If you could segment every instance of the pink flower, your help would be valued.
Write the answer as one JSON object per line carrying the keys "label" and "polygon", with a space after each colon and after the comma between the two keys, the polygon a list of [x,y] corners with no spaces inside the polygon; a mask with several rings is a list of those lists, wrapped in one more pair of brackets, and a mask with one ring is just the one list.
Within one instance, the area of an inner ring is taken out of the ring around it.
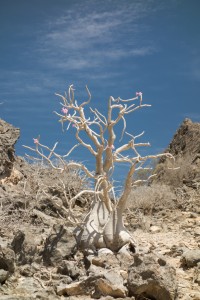
{"label": "pink flower", "polygon": [[136,92],[136,96],[142,96],[142,92]]}
{"label": "pink flower", "polygon": [[36,144],[40,143],[38,142],[40,141],[36,138],[33,138],[33,142]]}
{"label": "pink flower", "polygon": [[109,146],[106,147],[113,150],[115,149],[115,146],[113,145]]}
{"label": "pink flower", "polygon": [[74,125],[73,123],[72,127],[76,127],[75,123]]}
{"label": "pink flower", "polygon": [[63,113],[66,114],[68,113],[68,109],[63,107],[62,110]]}

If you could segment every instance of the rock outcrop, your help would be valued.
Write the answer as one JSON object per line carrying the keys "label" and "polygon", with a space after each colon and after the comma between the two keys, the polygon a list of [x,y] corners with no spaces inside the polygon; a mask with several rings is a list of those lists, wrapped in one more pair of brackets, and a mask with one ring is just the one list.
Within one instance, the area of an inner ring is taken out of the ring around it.
{"label": "rock outcrop", "polygon": [[[200,123],[194,123],[189,119],[185,119],[175,134],[171,142],[165,152],[171,153],[175,158],[175,166],[168,159],[164,157],[160,159],[158,163],[156,168],[155,173],[157,173],[157,177],[155,181],[169,185],[176,188],[185,185],[197,189],[200,184]],[[178,168],[177,170],[172,170],[173,166]]]}
{"label": "rock outcrop", "polygon": [[12,172],[13,166],[15,159],[15,151],[14,146],[18,139],[20,135],[20,131],[19,129],[14,127],[10,124],[0,119],[0,179],[10,176],[11,172]]}

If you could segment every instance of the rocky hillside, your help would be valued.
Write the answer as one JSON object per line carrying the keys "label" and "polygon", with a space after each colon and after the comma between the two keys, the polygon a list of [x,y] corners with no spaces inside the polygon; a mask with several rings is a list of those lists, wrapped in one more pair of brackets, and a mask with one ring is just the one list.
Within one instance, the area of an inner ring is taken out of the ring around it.
{"label": "rocky hillside", "polygon": [[[157,177],[157,182],[163,182],[175,187],[180,187],[184,185],[195,188],[198,188],[200,184],[200,123],[194,123],[189,119],[185,119],[175,134],[171,142],[165,152],[169,152],[175,157],[176,161],[174,166],[167,159],[163,157],[159,162],[156,169]],[[180,167],[176,170],[168,170],[168,167]]]}
{"label": "rocky hillside", "polygon": [[[161,159],[157,167],[158,179],[150,186],[140,187],[131,193],[129,206],[124,216],[126,225],[136,241],[137,246],[135,254],[132,249],[122,248],[117,254],[105,248],[82,254],[77,248],[73,234],[74,226],[66,220],[70,212],[68,208],[68,201],[87,184],[79,173],[69,171],[61,174],[40,163],[30,164],[22,158],[15,156],[14,145],[19,137],[19,130],[0,119],[0,300],[29,300],[38,299],[42,300],[67,299],[71,300],[82,299],[102,299],[109,300],[113,299],[158,300],[200,300],[200,233],[199,182],[200,124],[185,120],[175,135],[168,149],[176,158],[176,164],[181,168],[177,170],[166,170],[165,167],[172,167],[167,160]],[[90,198],[88,196],[76,200],[74,209],[84,215],[87,211]]]}

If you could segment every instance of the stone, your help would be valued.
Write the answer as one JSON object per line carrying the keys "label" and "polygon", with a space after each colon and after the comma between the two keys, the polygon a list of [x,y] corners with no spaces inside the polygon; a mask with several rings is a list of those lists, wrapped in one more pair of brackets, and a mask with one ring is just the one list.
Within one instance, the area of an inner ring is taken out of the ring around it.
{"label": "stone", "polygon": [[115,298],[120,298],[118,297],[125,298],[128,292],[126,288],[122,285],[119,285],[118,287],[117,283],[115,284],[111,283],[110,280],[106,280],[106,279],[101,278],[97,280],[96,285],[96,293],[98,292],[99,295],[106,296],[111,296]]}
{"label": "stone", "polygon": [[90,255],[85,258],[86,267],[88,267],[92,264],[103,268],[113,268],[119,266],[119,261],[116,256],[112,253],[102,253],[100,252],[98,256]]}
{"label": "stone", "polygon": [[3,270],[5,269],[0,269],[0,284],[2,284],[7,280],[9,273],[10,272]]}
{"label": "stone", "polygon": [[81,270],[76,266],[76,262],[72,261],[69,261],[63,260],[61,264],[62,265],[59,265],[57,272],[61,274],[70,276],[73,280],[77,279],[81,274]]}
{"label": "stone", "polygon": [[119,252],[116,256],[117,258],[121,269],[126,270],[128,270],[128,268],[133,262],[133,255],[132,255],[127,251],[125,251],[121,252],[123,251]]}
{"label": "stone", "polygon": [[0,269],[2,269],[9,272],[9,274],[14,273],[15,269],[15,255],[14,251],[6,247],[1,247],[0,245]]}
{"label": "stone", "polygon": [[95,265],[91,264],[88,270],[87,269],[87,274],[89,274],[89,276],[104,276],[104,274],[106,271],[107,270],[103,268]]}
{"label": "stone", "polygon": [[116,270],[106,270],[106,272],[104,274],[105,279],[109,281],[112,284],[118,286],[123,286],[123,278],[120,274],[120,272],[116,272]]}
{"label": "stone", "polygon": [[196,236],[200,236],[200,228],[198,227],[199,228],[194,228],[194,235]]}
{"label": "stone", "polygon": [[78,295],[83,295],[84,293],[83,289],[81,285],[81,282],[73,282],[73,283],[66,285],[62,284],[57,287],[57,294],[60,295],[65,295],[69,296]]}
{"label": "stone", "polygon": [[161,228],[157,226],[151,226],[150,229],[151,232],[154,233],[159,233],[161,230]]}
{"label": "stone", "polygon": [[184,267],[192,268],[192,267],[196,266],[199,261],[200,263],[200,250],[196,249],[197,250],[189,250],[183,253],[182,257],[181,258],[181,265]]}
{"label": "stone", "polygon": [[67,285],[64,285],[62,284],[57,287],[57,293],[59,296],[63,295],[70,296],[87,295],[91,295],[94,293],[95,289],[95,284],[97,280],[97,279],[101,278],[98,276],[89,276],[84,279],[80,281],[71,283]]}
{"label": "stone", "polygon": [[113,251],[107,248],[102,248],[98,250],[98,255],[109,254],[114,255]]}
{"label": "stone", "polygon": [[15,235],[12,242],[11,243],[11,247],[14,252],[15,252],[17,264],[20,265],[31,264],[35,259],[37,255],[37,247],[41,242],[40,236],[38,236],[34,237],[28,230],[21,231],[23,230],[18,230]]}
{"label": "stone", "polygon": [[132,257],[131,253],[132,254],[130,251],[129,246],[128,244],[124,245],[118,252],[118,254],[121,254],[125,256],[123,257],[127,257],[129,259],[133,258]]}
{"label": "stone", "polygon": [[128,274],[128,286],[129,294],[134,296],[139,299],[143,297],[158,300],[174,300],[176,293],[176,276],[174,268],[166,264],[164,264],[164,260],[160,261],[161,258],[153,254],[147,254],[144,256],[138,255],[140,254],[135,254],[133,258],[134,258],[134,263],[129,267]]}
{"label": "stone", "polygon": [[57,266],[61,264],[63,260],[67,259],[73,256],[74,250],[76,246],[76,242],[74,238],[73,233],[67,230],[61,225],[54,225],[53,228],[53,233],[50,234],[47,238],[44,246],[44,250],[42,254],[43,260],[45,265],[48,266]]}

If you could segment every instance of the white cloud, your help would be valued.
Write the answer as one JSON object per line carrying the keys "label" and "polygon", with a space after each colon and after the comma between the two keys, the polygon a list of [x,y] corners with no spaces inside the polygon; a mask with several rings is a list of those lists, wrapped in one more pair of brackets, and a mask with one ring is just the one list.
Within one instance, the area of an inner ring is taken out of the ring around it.
{"label": "white cloud", "polygon": [[[106,79],[117,77],[122,70],[118,68],[119,71],[113,70],[111,65],[121,64],[124,59],[145,56],[157,52],[156,48],[151,41],[142,40],[141,36],[144,29],[145,33],[148,28],[142,26],[141,20],[155,9],[159,7],[151,4],[155,1],[148,0],[142,1],[105,1],[88,0],[83,2],[78,1],[74,3],[58,17],[50,20],[46,20],[38,27],[38,31],[34,33],[34,37],[38,36],[37,40],[33,39],[29,47],[30,51],[25,53],[25,59],[34,62],[33,68],[29,70],[25,70],[15,71],[16,70],[5,71],[0,75],[1,85],[0,97],[27,96],[27,103],[29,100],[29,95],[43,94],[49,92],[57,92],[53,89],[59,87],[65,82],[60,82],[60,77],[55,73],[64,74],[63,79],[69,77],[73,80],[73,70],[76,75],[77,80],[84,84],[91,79],[105,79],[104,85],[110,82]],[[106,67],[110,64],[110,68]]]}
{"label": "white cloud", "polygon": [[37,50],[42,62],[50,67],[61,69],[76,70],[84,70],[88,68],[100,67],[108,62],[116,61],[127,57],[144,56],[154,53],[156,49],[150,41],[142,41],[139,37],[142,31],[147,31],[149,27],[143,27],[141,19],[156,9],[161,9],[157,6],[151,4],[155,1],[131,1],[118,2],[108,1],[104,2],[100,6],[98,1],[87,1],[78,5],[76,4],[69,10],[64,13],[59,19],[51,20],[43,31],[42,39],[37,42],[39,42]]}

